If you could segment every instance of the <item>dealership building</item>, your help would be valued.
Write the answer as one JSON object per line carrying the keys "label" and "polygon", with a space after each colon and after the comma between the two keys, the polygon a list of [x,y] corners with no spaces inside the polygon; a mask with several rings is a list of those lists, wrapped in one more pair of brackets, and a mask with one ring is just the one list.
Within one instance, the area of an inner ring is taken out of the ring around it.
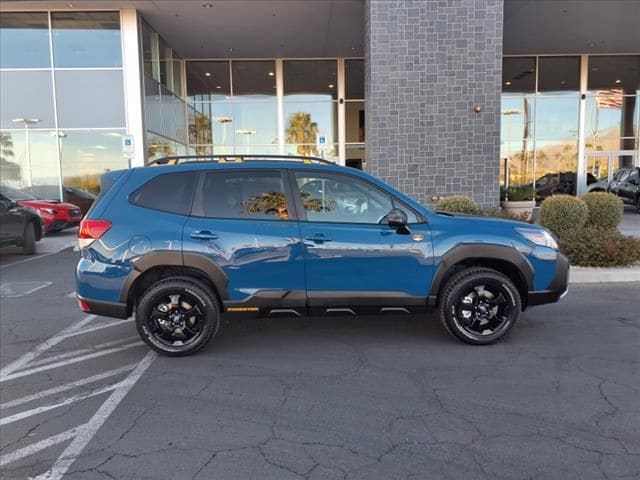
{"label": "dealership building", "polygon": [[640,0],[492,0],[221,0],[177,1],[107,0],[37,1],[0,1],[0,164],[2,184],[28,191],[48,191],[47,196],[61,195],[66,186],[96,192],[98,175],[108,170],[140,166],[165,155],[244,154],[315,155],[370,172],[426,204],[442,195],[467,194],[486,207],[497,205],[499,185],[540,183],[559,173],[573,172],[578,194],[586,190],[588,182],[609,177],[620,167],[640,163]]}

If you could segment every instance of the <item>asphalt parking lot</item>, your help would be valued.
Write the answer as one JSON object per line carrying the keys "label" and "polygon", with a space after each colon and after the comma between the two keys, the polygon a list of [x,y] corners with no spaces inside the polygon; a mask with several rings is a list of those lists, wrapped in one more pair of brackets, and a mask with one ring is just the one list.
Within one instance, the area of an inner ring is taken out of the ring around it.
{"label": "asphalt parking lot", "polygon": [[138,341],[133,322],[88,316],[78,310],[71,295],[77,253],[68,250],[18,263],[26,258],[10,254],[2,255],[0,318],[0,462],[3,478],[134,479],[344,479],[449,478],[561,479],[634,478],[640,477],[640,283],[574,286],[562,303],[528,310],[508,341],[489,347],[469,347],[447,337],[434,317],[321,318],[289,320],[248,320],[230,324],[220,338],[196,356],[175,359],[156,356]]}

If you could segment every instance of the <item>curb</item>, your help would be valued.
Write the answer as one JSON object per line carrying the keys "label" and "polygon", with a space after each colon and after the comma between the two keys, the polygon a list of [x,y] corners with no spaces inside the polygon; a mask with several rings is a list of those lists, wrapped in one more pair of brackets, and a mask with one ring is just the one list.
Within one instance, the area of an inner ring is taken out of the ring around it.
{"label": "curb", "polygon": [[592,283],[615,283],[640,282],[640,267],[616,268],[600,268],[578,267],[571,266],[569,273],[569,284]]}

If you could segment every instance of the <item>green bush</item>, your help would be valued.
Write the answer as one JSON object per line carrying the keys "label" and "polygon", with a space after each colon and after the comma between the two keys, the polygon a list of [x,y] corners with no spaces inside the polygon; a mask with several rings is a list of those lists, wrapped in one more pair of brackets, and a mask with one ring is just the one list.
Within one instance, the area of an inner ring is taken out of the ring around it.
{"label": "green bush", "polygon": [[566,234],[560,240],[561,248],[568,256],[572,265],[591,267],[605,267],[628,266],[640,261],[640,239],[624,235],[614,229],[606,229],[594,227],[586,227]]}
{"label": "green bush", "polygon": [[586,203],[588,210],[588,215],[586,225],[590,227],[596,227],[606,229],[615,229],[621,222],[624,209],[624,205],[621,199],[613,194],[605,192],[589,192],[580,197]]}
{"label": "green bush", "polygon": [[554,195],[545,199],[542,204],[540,210],[540,218],[542,225],[549,229],[559,237],[562,238],[570,233],[578,231],[582,229],[586,223],[588,214],[587,206],[583,200],[570,195]]}
{"label": "green bush", "polygon": [[470,198],[465,196],[458,195],[443,198],[438,201],[435,206],[436,210],[440,211],[456,213],[460,213],[476,215],[481,213],[481,211],[477,204]]}
{"label": "green bush", "polygon": [[534,200],[536,196],[536,191],[534,187],[529,185],[523,185],[519,186],[500,187],[500,197],[501,201],[527,201]]}

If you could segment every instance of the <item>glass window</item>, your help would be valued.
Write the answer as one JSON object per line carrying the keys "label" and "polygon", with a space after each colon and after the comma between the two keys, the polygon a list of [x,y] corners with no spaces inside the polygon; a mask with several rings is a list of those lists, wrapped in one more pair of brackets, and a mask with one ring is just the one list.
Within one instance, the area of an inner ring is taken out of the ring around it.
{"label": "glass window", "polygon": [[214,101],[227,100],[231,93],[230,82],[229,61],[223,61],[211,62],[203,61],[186,61],[187,83],[187,95],[190,101]]}
{"label": "glass window", "polygon": [[48,28],[48,13],[27,12],[23,13],[3,12],[0,16],[0,68],[37,68],[50,67],[49,33]]}
{"label": "glass window", "polygon": [[327,143],[337,143],[337,108],[336,104],[332,102],[324,103],[285,103],[284,108],[285,134],[285,142],[292,144],[316,144],[318,135],[323,135],[327,137]]}
{"label": "glass window", "polygon": [[136,205],[155,210],[159,210],[165,212],[186,215],[190,212],[194,189],[198,176],[198,172],[179,172],[159,175],[148,182],[130,196],[130,202]]}
{"label": "glass window", "polygon": [[160,158],[177,154],[176,146],[176,142],[161,136],[148,132],[147,133],[147,160],[150,161]]}
{"label": "glass window", "polygon": [[147,23],[143,21],[141,30],[142,42],[142,51],[144,71],[145,74],[151,77],[153,76],[153,51],[152,44],[153,32],[151,28]]}
{"label": "glass window", "polygon": [[336,100],[337,96],[337,62],[333,60],[284,60],[284,90],[285,102],[290,101],[300,102]]}
{"label": "glass window", "polygon": [[365,117],[364,102],[345,102],[345,138],[347,143],[361,143],[365,142]]}
{"label": "glass window", "polygon": [[186,142],[186,131],[184,105],[181,99],[177,97],[168,89],[161,85],[161,104],[162,126],[162,134],[166,137],[182,142]]}
{"label": "glass window", "polygon": [[150,76],[145,75],[144,79],[145,101],[144,99],[145,121],[145,125],[148,130],[158,133],[162,133],[162,123],[161,106],[160,87],[159,83]]}
{"label": "glass window", "polygon": [[125,127],[125,116],[123,82],[122,71],[118,70],[78,71],[74,70],[55,71],[56,81],[58,117],[58,123],[60,128]]}
{"label": "glass window", "polygon": [[[237,103],[233,105],[233,123],[231,124],[234,134],[234,144],[237,145],[273,144],[278,145],[277,122],[277,106],[275,102],[267,103]],[[224,123],[221,126],[223,129],[226,124]]]}
{"label": "glass window", "polygon": [[380,224],[393,207],[392,197],[365,181],[350,176],[310,172],[296,172],[295,176],[308,221],[317,222],[358,223],[373,224]]}
{"label": "glass window", "polygon": [[[547,140],[556,139],[560,140],[569,139],[577,139],[578,133],[578,121],[579,97],[577,94],[569,96],[548,96],[541,95],[536,97],[535,134],[536,140]],[[530,121],[531,117],[525,120]]]}
{"label": "glass window", "polygon": [[234,100],[271,100],[275,98],[276,94],[275,61],[232,61],[232,68],[233,94]]}
{"label": "glass window", "polygon": [[536,84],[536,61],[535,57],[507,57],[503,59],[502,92],[535,92]]}
{"label": "glass window", "polygon": [[128,162],[122,155],[122,132],[84,132],[76,131],[64,133],[61,139],[61,159],[63,180],[65,187],[74,187],[93,194],[98,194],[100,189],[99,176],[108,171],[128,168]]}
{"label": "glass window", "polygon": [[51,199],[59,199],[59,186],[57,146],[56,144],[57,138],[53,131],[5,131],[0,133],[0,169],[2,177],[2,184],[18,189],[24,190],[42,199],[40,188],[37,193],[33,188],[38,187],[50,186],[46,198]]}
{"label": "glass window", "polygon": [[580,88],[579,84],[580,70],[580,57],[540,57],[538,67],[539,71],[538,88],[538,92],[543,92],[564,91],[569,90],[578,92]]}
{"label": "glass window", "polygon": [[119,12],[52,12],[52,32],[54,55],[54,63],[56,67],[122,67],[122,60]]}
{"label": "glass window", "polygon": [[621,89],[625,95],[636,95],[636,90],[640,90],[640,55],[623,56],[589,56],[589,65],[588,88],[590,91],[611,89]]}
{"label": "glass window", "polygon": [[365,98],[364,93],[364,60],[345,60],[345,93],[346,99],[353,99],[360,100]]}
{"label": "glass window", "polygon": [[0,127],[5,128],[24,128],[24,122],[18,119],[25,119],[30,121],[30,128],[51,128],[55,127],[53,101],[53,95],[51,73],[47,71],[0,71]]}
{"label": "glass window", "polygon": [[207,173],[203,188],[203,216],[216,218],[250,219],[273,220],[288,220],[287,202],[281,173],[268,171],[252,172],[247,171],[223,172]]}

